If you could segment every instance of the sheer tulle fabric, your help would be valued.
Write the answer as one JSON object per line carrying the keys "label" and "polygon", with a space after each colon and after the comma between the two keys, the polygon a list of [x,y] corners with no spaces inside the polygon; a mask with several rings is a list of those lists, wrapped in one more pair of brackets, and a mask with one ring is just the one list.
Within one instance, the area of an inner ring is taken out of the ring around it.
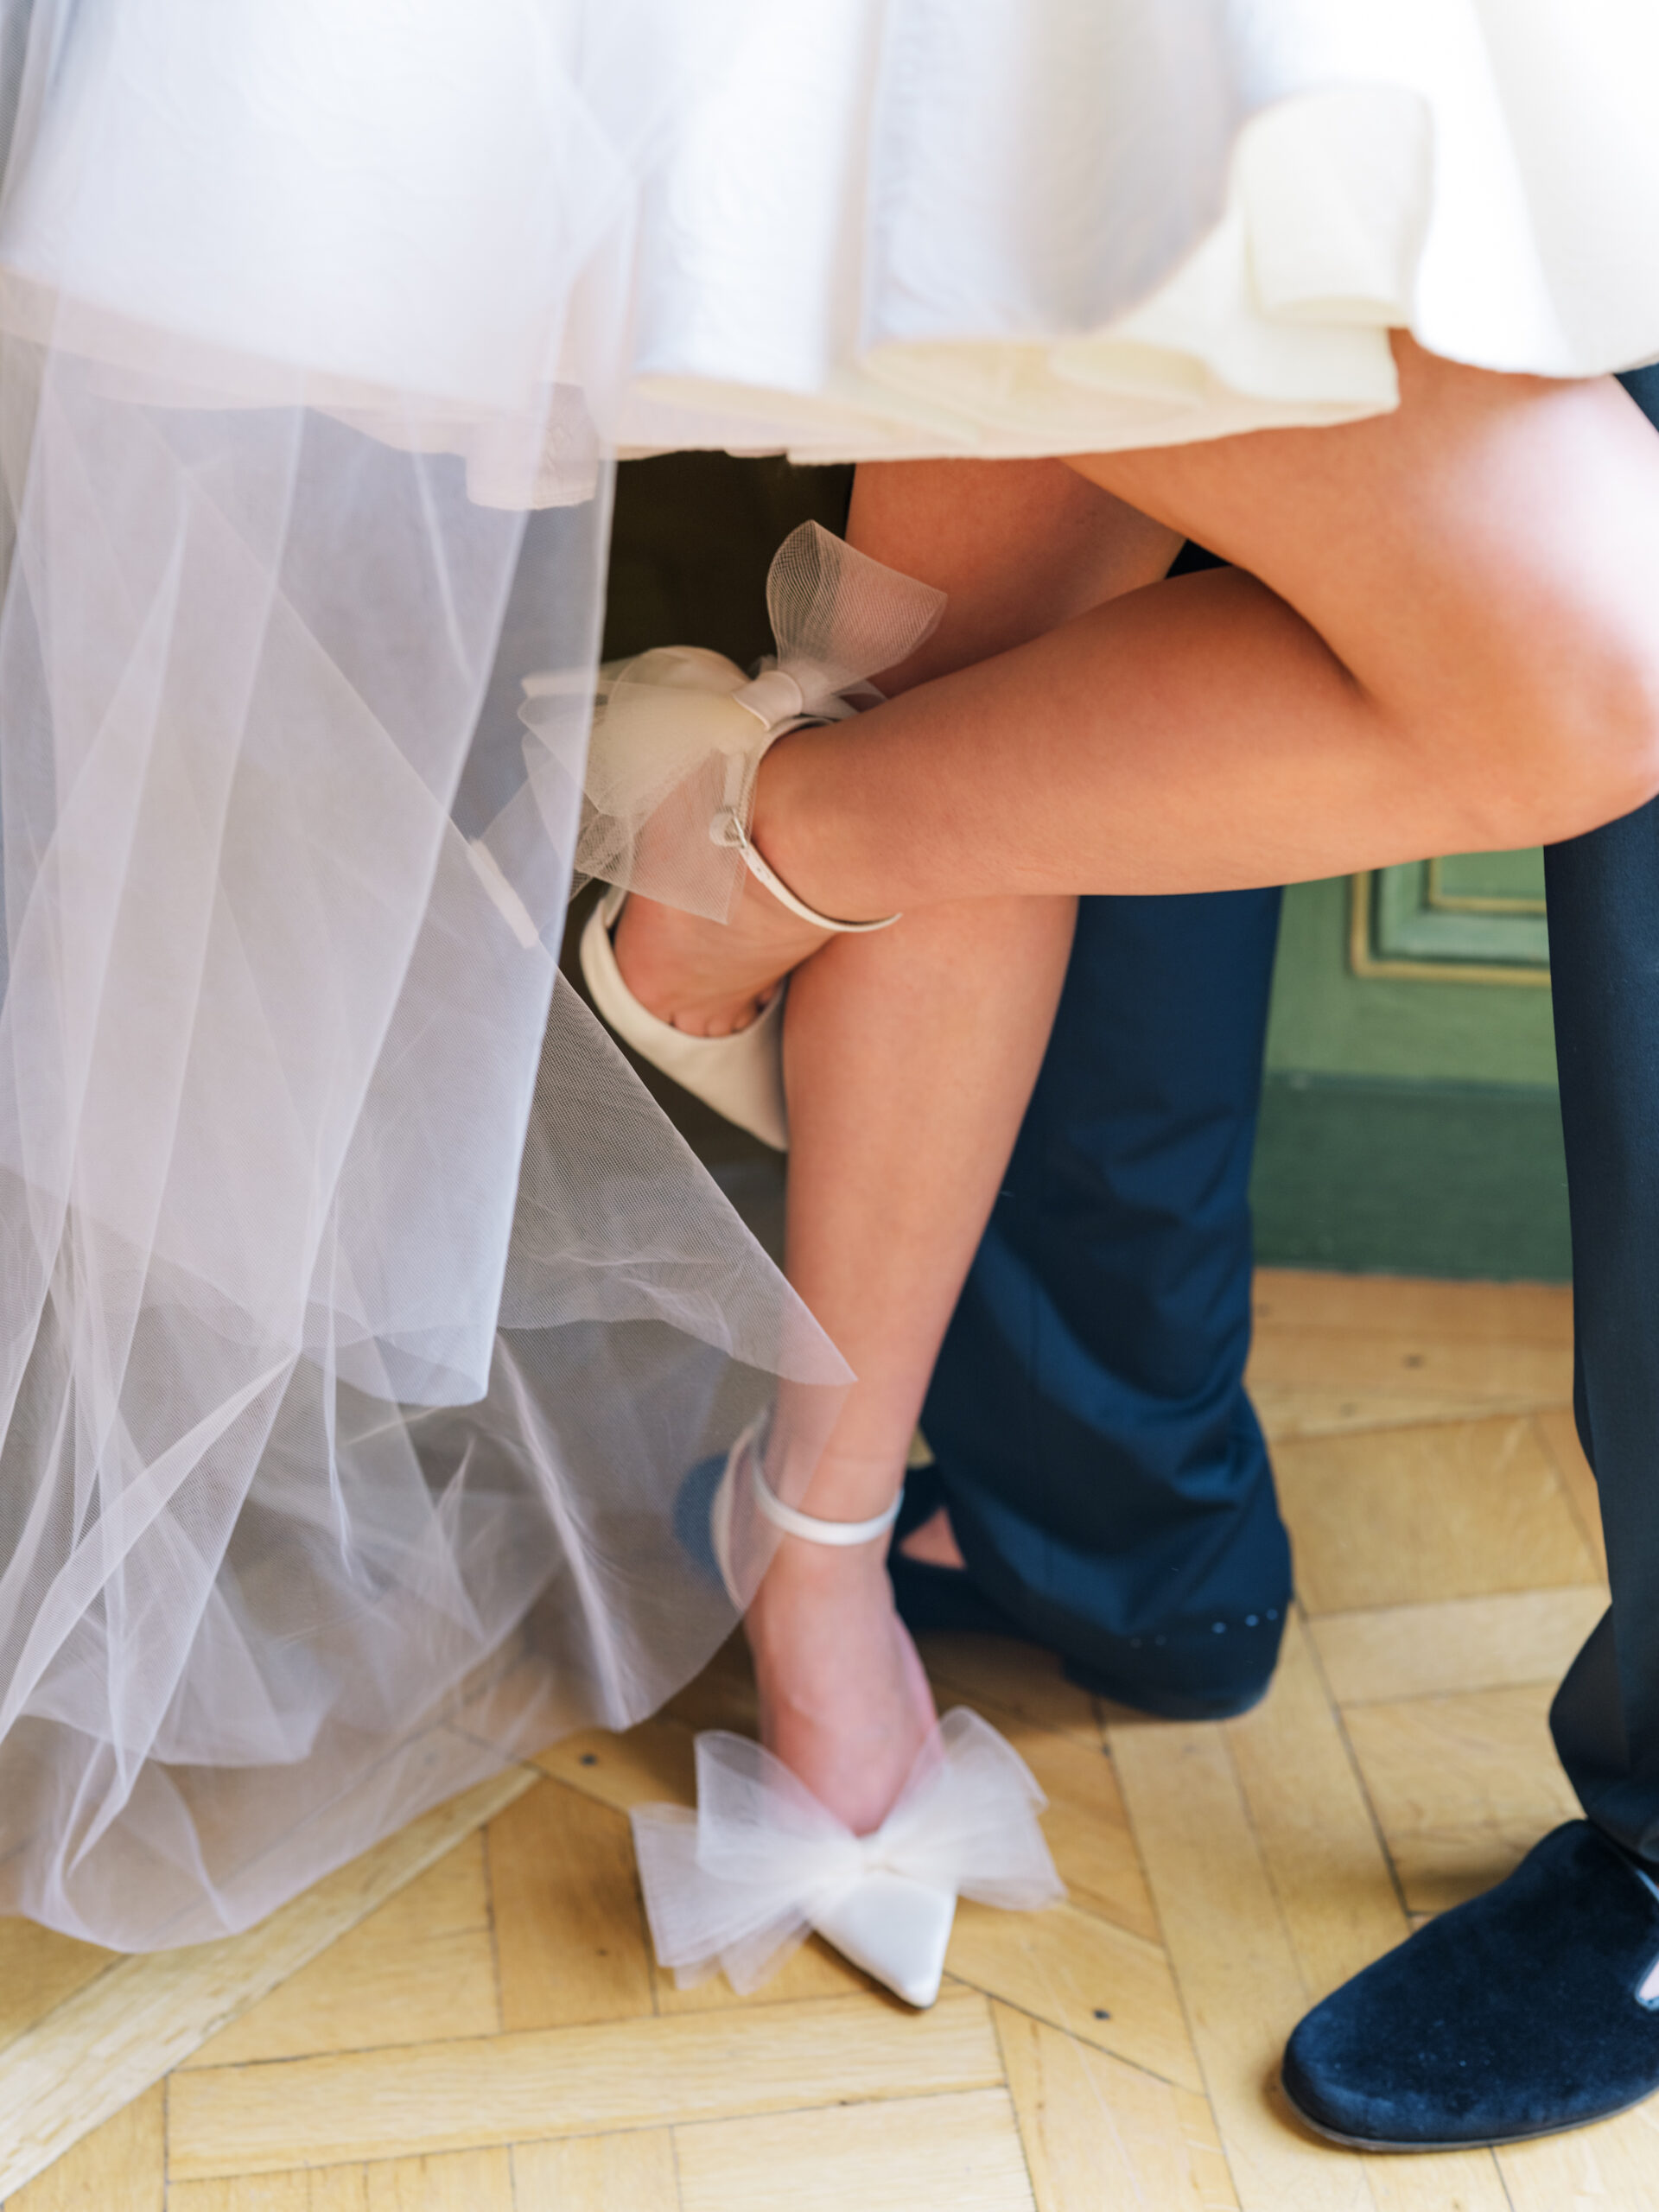
{"label": "sheer tulle fabric", "polygon": [[640,1806],[632,1817],[646,1909],[658,1961],[687,1986],[723,1970],[734,1989],[747,1993],[769,1980],[813,1928],[916,2004],[933,2002],[956,1900],[960,1895],[1007,1910],[1039,1910],[1065,1894],[1036,1817],[1047,1801],[1012,1745],[978,1716],[959,1707],[946,1714],[918,1755],[903,1789],[879,1830],[859,1837],[824,1808],[792,1772],[755,1742],[717,1731],[696,1738],[697,1812],[670,1805]]}
{"label": "sheer tulle fabric", "polygon": [[[10,537],[0,650],[5,991],[0,1008],[0,1905],[121,1947],[185,1942],[242,1925],[425,1806],[571,1725],[647,1713],[730,1632],[732,1604],[673,1535],[678,1487],[788,1381],[801,1460],[844,1381],[842,1364],[573,995],[554,980],[578,814],[605,555],[607,478],[594,395],[555,372],[582,284],[585,346],[604,333],[601,276],[626,252],[621,139],[603,139],[542,10],[506,10],[496,34],[457,37],[453,9],[400,9],[461,78],[457,108],[402,118],[385,10],[330,12],[340,143],[302,143],[329,115],[293,72],[320,60],[322,16],[262,7],[10,10],[17,121],[1,223],[0,441]],[[490,283],[429,236],[406,270],[384,264],[422,198],[478,156],[467,203]],[[232,245],[257,245],[270,230],[260,279],[218,291]],[[524,342],[509,375],[498,345],[510,308]],[[530,675],[542,678],[535,734],[518,717]],[[506,65],[539,73],[498,111]],[[373,122],[426,138],[365,144]],[[431,153],[430,127],[470,122]]]}
{"label": "sheer tulle fabric", "polygon": [[[575,853],[578,871],[691,912],[724,922],[734,907],[746,872],[741,850],[727,825],[750,827],[757,768],[772,739],[804,721],[845,719],[862,699],[880,698],[867,679],[906,660],[938,625],[946,595],[873,561],[812,522],[799,526],[777,551],[768,575],[767,602],[777,649],[753,677],[723,656],[695,647],[658,649],[601,669],[586,772],[582,823]],[[533,697],[523,712],[532,731],[539,726],[542,708]]]}
{"label": "sheer tulle fabric", "polygon": [[[0,631],[0,1906],[122,1947],[184,1942],[243,1925],[422,1808],[571,1723],[638,1718],[697,1667],[734,1618],[673,1522],[683,1475],[779,1398],[773,1481],[794,1490],[845,1380],[843,1366],[575,1001],[554,983],[581,810],[613,453],[686,443],[825,454],[1058,452],[1369,413],[1394,401],[1386,326],[1492,366],[1579,373],[1659,356],[1659,277],[1646,219],[1659,198],[1659,21],[1640,0],[1405,0],[1387,10],[1247,0],[0,0],[0,475],[5,522]],[[620,849],[636,857],[652,814],[628,804]]]}

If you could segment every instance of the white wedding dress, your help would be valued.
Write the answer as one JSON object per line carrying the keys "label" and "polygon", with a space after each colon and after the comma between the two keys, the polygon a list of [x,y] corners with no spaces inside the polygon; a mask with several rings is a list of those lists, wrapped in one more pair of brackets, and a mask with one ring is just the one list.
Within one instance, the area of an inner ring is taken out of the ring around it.
{"label": "white wedding dress", "polygon": [[844,1367],[555,970],[578,830],[614,456],[688,445],[828,458],[1052,453],[1353,418],[1394,403],[1389,327],[1487,367],[1588,375],[1659,358],[1659,13],[1648,0],[0,0],[0,453],[6,552],[0,620],[0,1906],[118,1947],[170,1945],[242,1927],[404,1819],[567,1726],[639,1718],[702,1664],[734,1616],[674,1523],[687,1468],[724,1451],[787,1380],[798,1423],[829,1417]]}

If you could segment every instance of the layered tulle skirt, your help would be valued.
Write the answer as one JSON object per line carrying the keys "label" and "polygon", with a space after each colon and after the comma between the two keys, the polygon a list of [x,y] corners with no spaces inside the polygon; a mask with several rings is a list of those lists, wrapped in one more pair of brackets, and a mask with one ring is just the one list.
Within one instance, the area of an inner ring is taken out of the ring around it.
{"label": "layered tulle skirt", "polygon": [[690,444],[826,458],[1051,454],[1354,418],[1394,404],[1390,327],[1485,367],[1583,376],[1659,357],[1659,17],[1640,0],[1394,0],[1385,8],[1306,0],[0,0],[0,461],[6,529],[0,626],[0,1907],[124,1947],[181,1942],[243,1925],[422,1808],[571,1725],[639,1719],[702,1663],[734,1617],[687,1515],[687,1477],[776,1401],[804,1467],[847,1379],[839,1357],[556,971],[582,800],[614,456]]}

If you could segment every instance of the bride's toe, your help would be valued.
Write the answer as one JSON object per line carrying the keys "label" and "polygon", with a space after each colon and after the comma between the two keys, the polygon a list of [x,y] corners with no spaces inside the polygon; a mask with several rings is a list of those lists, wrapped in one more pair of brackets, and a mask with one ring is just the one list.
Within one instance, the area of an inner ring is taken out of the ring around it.
{"label": "bride's toe", "polygon": [[652,1010],[630,987],[620,967],[613,932],[631,899],[613,889],[591,914],[579,942],[580,965],[594,1007],[609,1027],[632,1051],[726,1118],[778,1149],[786,1149],[788,1140],[781,1052],[784,995],[777,991],[759,1017],[728,1034],[692,1034]]}
{"label": "bride's toe", "polygon": [[634,894],[624,902],[612,936],[618,969],[635,998],[658,1018],[688,1035],[717,1039],[741,1033],[756,1020],[779,986],[776,976],[751,974],[758,958],[770,967],[764,953],[739,939],[727,928]]}

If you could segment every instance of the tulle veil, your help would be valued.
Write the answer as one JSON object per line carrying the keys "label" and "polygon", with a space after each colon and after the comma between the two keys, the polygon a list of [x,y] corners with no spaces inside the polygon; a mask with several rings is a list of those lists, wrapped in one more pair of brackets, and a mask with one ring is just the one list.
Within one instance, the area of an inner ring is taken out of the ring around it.
{"label": "tulle veil", "polygon": [[724,1449],[786,1380],[804,1435],[834,1406],[841,1362],[557,971],[597,647],[623,270],[653,126],[626,66],[637,10],[458,10],[441,0],[332,11],[251,0],[4,0],[0,16],[7,163],[0,209],[0,466],[6,518],[0,669],[4,993],[0,1014],[0,1908],[123,1948],[177,1944],[239,1928],[423,1808],[575,1724],[625,1725],[657,1706],[730,1632],[733,1606],[674,1515],[688,1469]]}

